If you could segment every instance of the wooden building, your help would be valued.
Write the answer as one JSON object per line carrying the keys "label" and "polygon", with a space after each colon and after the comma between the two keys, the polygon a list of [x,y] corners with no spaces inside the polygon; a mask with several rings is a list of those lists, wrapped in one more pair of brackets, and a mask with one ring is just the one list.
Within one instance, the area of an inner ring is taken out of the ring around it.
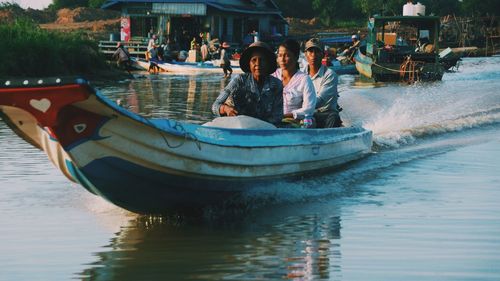
{"label": "wooden building", "polygon": [[237,44],[241,44],[254,39],[248,34],[258,32],[260,39],[265,39],[287,34],[288,25],[277,5],[271,0],[108,0],[103,4],[102,9],[111,9],[121,11],[122,17],[120,36],[121,41],[126,41],[147,38],[153,34],[159,35],[162,40],[168,38],[176,39],[180,43],[189,42],[203,32],[206,37],[208,32],[210,39],[217,38],[221,41],[227,41]]}

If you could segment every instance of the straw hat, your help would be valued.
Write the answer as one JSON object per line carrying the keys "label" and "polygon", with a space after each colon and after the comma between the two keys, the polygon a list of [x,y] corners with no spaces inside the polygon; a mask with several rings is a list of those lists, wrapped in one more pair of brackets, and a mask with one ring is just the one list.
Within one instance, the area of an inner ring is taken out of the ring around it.
{"label": "straw hat", "polygon": [[247,48],[243,52],[241,56],[239,61],[241,69],[246,73],[250,72],[249,62],[251,57],[252,53],[257,50],[262,52],[268,61],[270,67],[268,75],[275,71],[277,67],[276,60],[276,56],[269,46],[265,43],[261,41],[257,42],[253,43]]}

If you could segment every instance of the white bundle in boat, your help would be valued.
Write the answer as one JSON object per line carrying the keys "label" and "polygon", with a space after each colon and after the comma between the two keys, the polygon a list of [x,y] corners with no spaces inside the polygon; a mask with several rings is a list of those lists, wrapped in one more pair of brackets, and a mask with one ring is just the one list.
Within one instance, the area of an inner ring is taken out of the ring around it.
{"label": "white bundle in boat", "polygon": [[223,117],[219,117],[209,122],[203,124],[203,126],[218,127],[226,128],[243,129],[274,129],[277,127],[272,124],[259,119],[244,115],[238,115],[240,116]]}

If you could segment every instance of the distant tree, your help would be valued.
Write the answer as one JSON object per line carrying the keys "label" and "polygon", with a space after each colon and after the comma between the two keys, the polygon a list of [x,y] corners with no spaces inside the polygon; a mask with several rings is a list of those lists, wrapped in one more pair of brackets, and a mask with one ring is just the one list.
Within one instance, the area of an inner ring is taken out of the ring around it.
{"label": "distant tree", "polygon": [[358,11],[354,9],[351,0],[312,0],[312,6],[316,15],[324,25],[329,26],[333,26],[336,20],[343,20],[356,18],[360,19],[361,15]]}
{"label": "distant tree", "polygon": [[312,8],[311,0],[292,0],[294,1],[286,0],[274,0],[283,13],[283,16],[287,17],[302,18],[314,18],[315,14]]}
{"label": "distant tree", "polygon": [[87,7],[88,5],[88,1],[90,0],[52,0],[52,4],[50,5],[49,6],[50,9],[56,10],[64,8],[70,8],[83,7]]}
{"label": "distant tree", "polygon": [[354,0],[354,7],[357,7],[361,11],[363,15],[367,16],[371,16],[376,14],[380,15],[384,14],[385,15],[400,15],[402,10],[402,5],[400,0]]}
{"label": "distant tree", "polygon": [[88,6],[91,8],[100,8],[106,0],[88,0]]}
{"label": "distant tree", "polygon": [[500,16],[500,0],[463,0],[461,3],[461,11],[464,16],[478,15],[493,15]]}
{"label": "distant tree", "polygon": [[420,2],[426,6],[426,14],[428,15],[433,14],[439,16],[444,16],[452,14],[459,14],[460,12],[460,1],[458,0],[421,0]]}
{"label": "distant tree", "polygon": [[10,2],[6,1],[4,2],[0,2],[0,10],[7,9],[21,9],[21,8],[18,3],[14,2]]}

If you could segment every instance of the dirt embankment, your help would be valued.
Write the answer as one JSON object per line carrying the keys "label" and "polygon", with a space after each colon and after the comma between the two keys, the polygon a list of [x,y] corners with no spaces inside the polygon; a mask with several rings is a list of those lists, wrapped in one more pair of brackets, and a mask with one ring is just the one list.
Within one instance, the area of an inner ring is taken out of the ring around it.
{"label": "dirt embankment", "polygon": [[29,8],[25,10],[17,6],[11,6],[0,9],[0,23],[8,23],[13,22],[17,19],[23,18],[30,19],[37,23],[44,23],[53,22],[55,19],[55,13],[48,11],[37,10]]}
{"label": "dirt embankment", "polygon": [[289,35],[294,36],[300,37],[305,36],[311,36],[318,33],[323,32],[345,32],[351,34],[358,33],[359,30],[364,31],[361,27],[349,28],[325,28],[320,22],[318,18],[307,19],[293,18],[285,18],[289,24]]}
{"label": "dirt embankment", "polygon": [[77,8],[75,9],[62,9],[58,11],[54,22],[40,24],[41,28],[45,29],[63,31],[81,31],[85,33],[89,36],[98,40],[108,39],[110,33],[117,33],[120,28],[120,13],[114,11],[86,8]]}
{"label": "dirt embankment", "polygon": [[120,26],[120,13],[115,11],[80,7],[75,9],[61,9],[56,12],[45,10],[24,9],[14,6],[7,9],[0,10],[0,23],[4,22],[12,22],[20,18],[25,18],[30,19],[39,24],[42,29],[55,30],[63,32],[78,31],[82,31],[90,37],[99,40],[108,39],[110,33],[115,33],[119,32]]}

